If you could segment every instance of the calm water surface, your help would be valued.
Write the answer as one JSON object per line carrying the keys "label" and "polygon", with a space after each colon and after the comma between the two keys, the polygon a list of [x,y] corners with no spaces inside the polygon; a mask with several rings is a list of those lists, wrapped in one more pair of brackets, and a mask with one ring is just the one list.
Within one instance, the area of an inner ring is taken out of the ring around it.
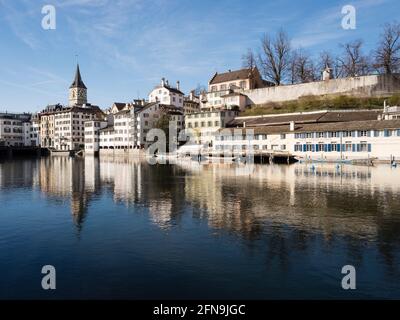
{"label": "calm water surface", "polygon": [[[376,167],[317,165],[315,170],[306,164],[256,166],[251,170],[233,165],[199,165],[195,163],[151,166],[138,160],[121,158],[111,159],[103,158],[69,159],[63,157],[22,160],[0,160],[0,299],[28,298],[115,299],[238,298],[242,299],[307,298],[400,298],[400,170],[384,165]],[[357,267],[357,291],[341,290],[341,267],[349,264]],[[49,292],[41,289],[41,267],[50,264],[57,269],[57,290]]]}

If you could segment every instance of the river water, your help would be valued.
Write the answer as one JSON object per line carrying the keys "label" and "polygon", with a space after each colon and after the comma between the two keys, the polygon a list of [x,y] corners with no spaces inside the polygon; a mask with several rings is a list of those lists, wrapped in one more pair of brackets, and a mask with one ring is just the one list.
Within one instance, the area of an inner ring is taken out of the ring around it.
{"label": "river water", "polygon": [[[384,165],[373,167],[319,164],[267,165],[202,164],[187,161],[172,165],[151,165],[139,159],[115,158],[95,158],[75,159],[60,157],[38,159],[12,159],[0,161],[0,299],[182,299],[317,299],[400,298],[400,169]],[[353,265],[356,270],[356,290],[343,290],[341,283],[344,276],[341,272],[344,265]],[[56,290],[42,290],[43,265],[53,265],[56,270]]]}

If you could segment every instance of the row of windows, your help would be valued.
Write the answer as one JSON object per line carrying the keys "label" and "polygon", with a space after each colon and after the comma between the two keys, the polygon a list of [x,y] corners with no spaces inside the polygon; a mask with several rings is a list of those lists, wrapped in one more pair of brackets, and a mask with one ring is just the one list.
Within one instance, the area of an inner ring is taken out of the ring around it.
{"label": "row of windows", "polygon": [[266,150],[279,150],[283,151],[286,150],[286,146],[287,145],[284,144],[280,145],[234,145],[236,146],[228,145],[217,145],[215,146],[216,150],[225,150],[234,151],[239,149],[240,150],[249,150],[251,147],[253,151]]}
{"label": "row of windows", "polygon": [[14,121],[10,121],[7,120],[3,121],[4,126],[5,125],[9,125],[22,126],[22,123],[20,122]]}
{"label": "row of windows", "polygon": [[7,136],[7,140],[22,140],[22,136]]}
{"label": "row of windows", "polygon": [[[231,88],[237,86],[237,82],[233,82],[228,84],[223,84],[219,86],[219,90],[223,91]],[[240,81],[239,83],[239,87],[243,89],[246,89],[246,81]],[[213,92],[218,91],[218,86],[215,85],[211,87],[211,91]]]}
{"label": "row of windows", "polygon": [[[68,125],[72,122],[69,120],[67,121],[56,121],[56,125],[67,125],[68,123]],[[75,124],[75,121],[74,122]]]}
{"label": "row of windows", "polygon": [[71,115],[68,113],[64,113],[66,114],[60,114],[55,116],[54,118],[57,119],[70,119]]}
{"label": "row of windows", "polygon": [[[225,135],[221,134],[223,135],[217,135],[216,138],[217,141],[232,141],[237,140],[235,141],[250,140],[254,140],[252,139],[259,140],[267,140],[268,135],[264,134],[248,135]],[[286,134],[280,134],[280,139],[282,140],[286,139]]]}
{"label": "row of windows", "polygon": [[[220,123],[219,121],[215,121],[214,124],[212,121],[208,121],[207,123],[203,121],[204,122],[200,122],[200,126],[198,122],[194,122],[194,124],[190,123],[187,124],[187,128],[191,128],[206,127],[211,127],[216,126],[214,127],[219,127]],[[178,124],[179,125],[180,125],[179,121]]]}
{"label": "row of windows", "polygon": [[222,112],[217,112],[211,113],[213,112],[203,113],[198,113],[187,115],[187,118],[201,118],[215,116],[219,116],[224,117],[226,113],[227,116],[233,116],[235,115],[234,111],[220,111]]}
{"label": "row of windows", "polygon": [[75,131],[84,131],[84,129],[80,127],[77,127],[73,126],[72,129],[69,125],[68,127],[55,128],[55,132],[60,131],[70,131],[71,129]]}
{"label": "row of windows", "polygon": [[375,130],[373,131],[369,130],[347,131],[341,131],[319,132],[297,133],[294,134],[296,139],[318,138],[349,137],[383,137],[400,136],[400,129],[393,130],[391,129],[386,129],[384,130]]}
{"label": "row of windows", "polygon": [[22,128],[14,128],[11,130],[12,129],[8,127],[4,127],[3,132],[6,133],[12,133],[10,132],[17,133],[22,133]]}
{"label": "row of windows", "polygon": [[83,123],[85,128],[93,127],[94,124],[94,127],[99,128],[100,126],[100,122],[82,122],[82,125]]}
{"label": "row of windows", "polygon": [[350,142],[346,142],[345,144],[340,144],[334,143],[326,144],[322,143],[314,144],[306,143],[308,144],[297,144],[293,147],[295,152],[372,152],[372,145],[366,142],[362,142],[358,144],[354,144]]}

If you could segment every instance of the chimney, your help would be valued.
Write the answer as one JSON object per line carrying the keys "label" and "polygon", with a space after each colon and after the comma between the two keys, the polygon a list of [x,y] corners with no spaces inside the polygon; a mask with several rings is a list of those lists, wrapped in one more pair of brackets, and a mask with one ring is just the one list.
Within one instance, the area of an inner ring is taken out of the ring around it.
{"label": "chimney", "polygon": [[290,131],[294,131],[295,129],[295,123],[296,122],[292,121],[290,123]]}
{"label": "chimney", "polygon": [[166,86],[170,87],[169,86],[169,82],[170,81],[166,80]]}
{"label": "chimney", "polygon": [[161,81],[161,86],[164,87],[165,85],[165,78],[162,78]]}
{"label": "chimney", "polygon": [[179,79],[176,83],[176,89],[179,90],[180,90],[180,83]]}

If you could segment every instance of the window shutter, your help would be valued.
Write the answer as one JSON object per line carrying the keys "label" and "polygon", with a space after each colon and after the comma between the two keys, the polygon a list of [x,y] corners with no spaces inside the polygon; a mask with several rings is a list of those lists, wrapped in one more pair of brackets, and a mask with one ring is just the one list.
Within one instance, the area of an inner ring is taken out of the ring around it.
{"label": "window shutter", "polygon": [[368,152],[372,152],[372,145],[370,144],[368,144]]}
{"label": "window shutter", "polygon": [[337,144],[337,151],[340,152],[341,150],[341,145],[339,144]]}
{"label": "window shutter", "polygon": [[354,143],[352,146],[352,152],[355,152],[356,150],[356,146]]}

